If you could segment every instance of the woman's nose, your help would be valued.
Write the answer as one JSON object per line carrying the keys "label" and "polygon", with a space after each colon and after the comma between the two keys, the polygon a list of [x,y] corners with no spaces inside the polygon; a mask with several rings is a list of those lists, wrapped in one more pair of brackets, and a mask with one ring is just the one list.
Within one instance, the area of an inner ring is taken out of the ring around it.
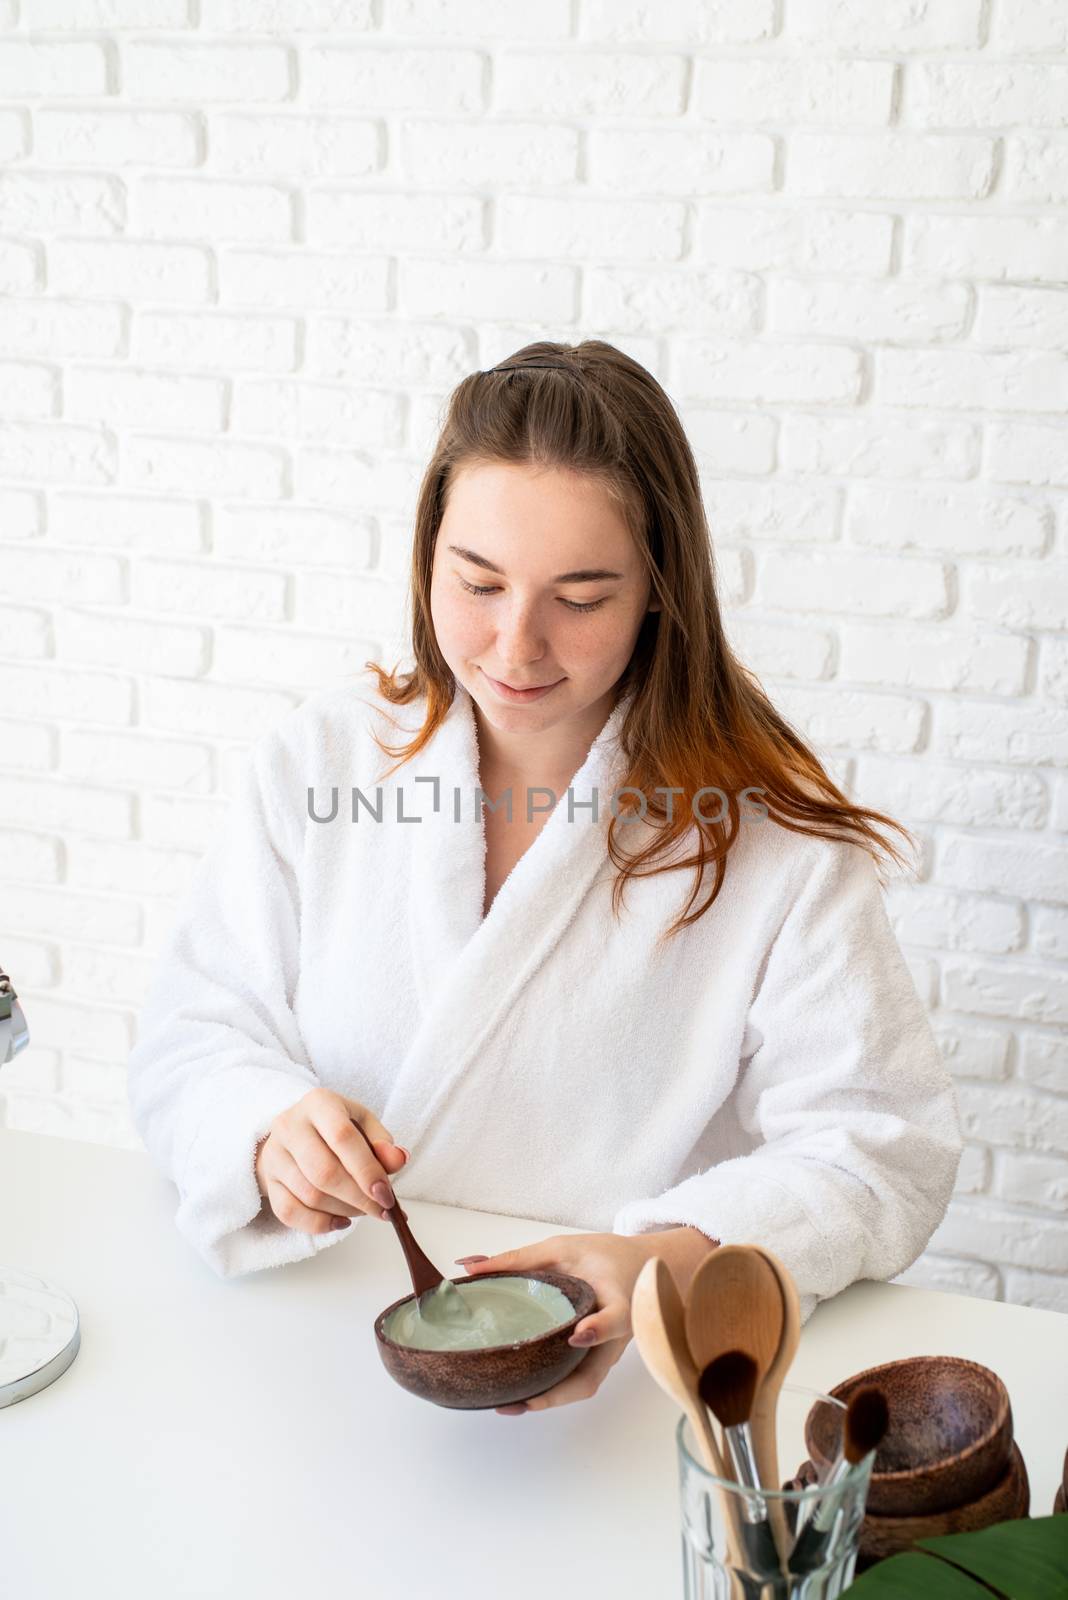
{"label": "woman's nose", "polygon": [[545,651],[544,633],[534,604],[524,605],[517,602],[505,609],[499,625],[497,651],[503,665],[518,666],[540,659]]}

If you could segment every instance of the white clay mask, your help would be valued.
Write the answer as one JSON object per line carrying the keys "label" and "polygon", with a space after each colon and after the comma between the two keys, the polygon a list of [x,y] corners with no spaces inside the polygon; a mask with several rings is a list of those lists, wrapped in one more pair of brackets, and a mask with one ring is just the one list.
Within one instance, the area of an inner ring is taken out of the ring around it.
{"label": "white clay mask", "polygon": [[541,1280],[511,1276],[463,1281],[449,1287],[460,1296],[463,1316],[438,1316],[435,1302],[439,1297],[445,1305],[452,1303],[452,1293],[442,1295],[442,1286],[423,1295],[421,1305],[413,1298],[396,1309],[382,1328],[386,1335],[397,1344],[425,1350],[452,1350],[482,1348],[527,1340],[570,1321],[575,1317],[575,1307],[558,1288]]}

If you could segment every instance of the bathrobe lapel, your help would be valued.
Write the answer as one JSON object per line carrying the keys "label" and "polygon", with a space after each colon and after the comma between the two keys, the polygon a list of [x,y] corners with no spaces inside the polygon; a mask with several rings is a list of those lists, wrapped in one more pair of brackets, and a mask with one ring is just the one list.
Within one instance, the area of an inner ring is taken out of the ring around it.
{"label": "bathrobe lapel", "polygon": [[[432,743],[396,777],[404,783],[404,814],[414,814],[408,795],[422,791],[421,822],[412,826],[413,870],[409,906],[412,954],[421,1019],[381,1116],[396,1138],[409,1147],[418,1146],[424,1179],[432,1158],[434,1128],[449,1097],[463,1076],[475,1071],[521,990],[555,949],[598,873],[615,872],[605,850],[611,798],[624,776],[618,735],[630,697],[619,700],[570,785],[574,793],[573,819],[569,821],[567,794],[560,796],[545,825],[507,877],[483,920],[486,834],[475,798],[479,783],[477,733],[471,697],[459,684],[451,707]],[[409,784],[406,774],[441,779],[436,810],[431,783]],[[597,791],[597,822],[587,805]],[[515,793],[513,806],[525,806],[525,794]]]}

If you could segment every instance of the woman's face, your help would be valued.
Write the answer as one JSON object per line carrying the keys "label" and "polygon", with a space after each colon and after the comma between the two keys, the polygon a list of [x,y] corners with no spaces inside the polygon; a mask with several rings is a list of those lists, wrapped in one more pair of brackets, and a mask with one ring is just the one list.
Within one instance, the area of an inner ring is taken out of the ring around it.
{"label": "woman's face", "polygon": [[[466,688],[490,725],[506,737],[564,727],[596,734],[615,702],[614,687],[626,669],[647,609],[660,609],[649,601],[650,585],[636,546],[616,504],[596,480],[569,470],[496,462],[463,467],[454,477],[436,542],[431,581],[431,612],[438,645],[454,677]],[[500,684],[516,688],[555,685],[544,694],[524,700],[509,697]]]}

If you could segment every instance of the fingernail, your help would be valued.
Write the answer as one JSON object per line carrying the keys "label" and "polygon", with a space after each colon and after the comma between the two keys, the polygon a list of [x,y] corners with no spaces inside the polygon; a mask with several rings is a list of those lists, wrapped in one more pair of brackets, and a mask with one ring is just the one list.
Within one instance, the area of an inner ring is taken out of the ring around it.
{"label": "fingernail", "polygon": [[386,1183],[379,1181],[371,1186],[371,1194],[378,1204],[389,1210],[395,1203],[395,1197]]}
{"label": "fingernail", "polygon": [[397,1146],[397,1148],[401,1150],[407,1161],[411,1159],[411,1153],[404,1147]]}
{"label": "fingernail", "polygon": [[481,1263],[487,1261],[490,1257],[483,1255],[474,1255],[463,1258],[456,1258],[455,1264],[467,1266],[471,1264]]}
{"label": "fingernail", "polygon": [[350,1226],[351,1219],[335,1216],[330,1225],[332,1230],[338,1230]]}
{"label": "fingernail", "polygon": [[568,1341],[572,1346],[582,1346],[589,1345],[595,1342],[597,1337],[596,1331],[592,1329],[586,1329],[575,1332]]}

